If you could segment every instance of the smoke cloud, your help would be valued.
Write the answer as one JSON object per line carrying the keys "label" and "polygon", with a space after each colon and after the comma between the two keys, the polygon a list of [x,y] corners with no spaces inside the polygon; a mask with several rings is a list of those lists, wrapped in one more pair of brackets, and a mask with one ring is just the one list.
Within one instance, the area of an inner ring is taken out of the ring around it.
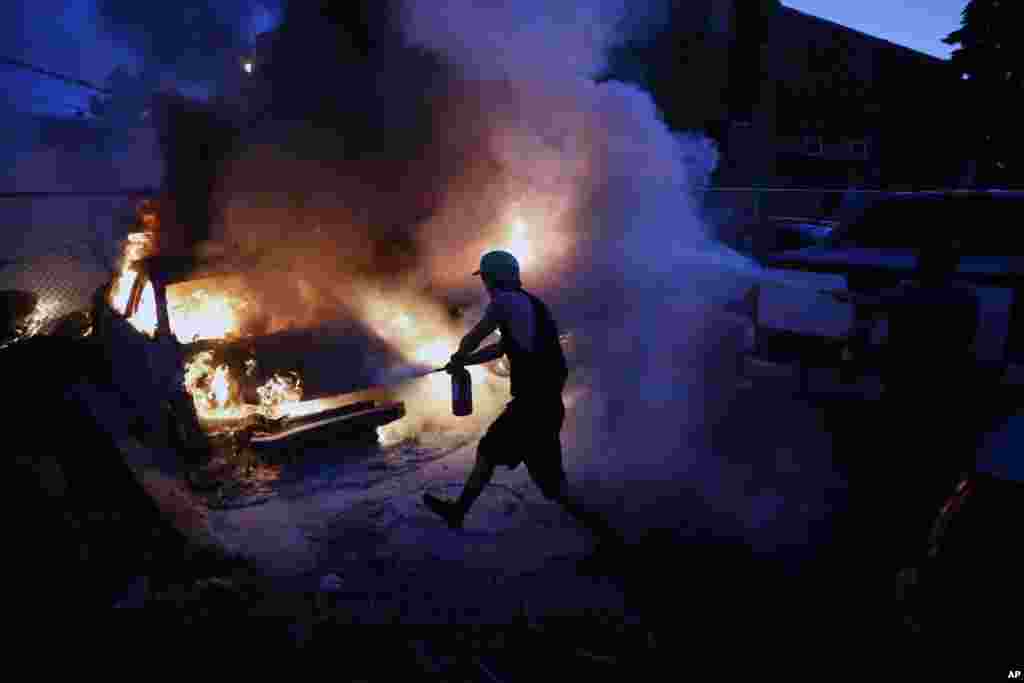
{"label": "smoke cloud", "polygon": [[[440,212],[418,230],[420,249],[431,276],[450,288],[458,287],[482,250],[508,245],[524,258],[525,283],[552,304],[563,329],[572,333],[576,370],[567,396],[570,409],[564,440],[572,478],[608,481],[618,491],[645,482],[687,482],[696,496],[748,528],[761,528],[782,513],[778,498],[748,496],[750,469],[711,448],[715,424],[727,413],[737,382],[735,360],[743,329],[721,314],[723,304],[739,297],[758,276],[748,261],[710,239],[701,221],[696,191],[706,185],[719,160],[715,144],[699,132],[675,133],[667,127],[649,94],[629,83],[603,80],[612,48],[666,17],[662,2],[644,6],[613,1],[564,4],[542,2],[490,3],[448,0],[407,4],[402,24],[411,42],[441,52],[454,65],[463,101],[454,123],[439,133],[464,157],[488,159],[499,171],[484,177],[474,167],[452,184]],[[506,227],[521,219],[529,227],[519,243]],[[797,524],[784,533],[801,534]]]}
{"label": "smoke cloud", "polygon": [[[575,369],[568,394],[569,418],[564,438],[571,477],[629,482],[681,479],[753,528],[777,513],[779,501],[743,498],[748,472],[709,447],[712,427],[726,412],[736,384],[735,359],[742,330],[719,313],[725,303],[737,299],[757,276],[748,261],[708,238],[694,191],[706,185],[719,160],[713,143],[697,131],[681,134],[668,129],[649,94],[633,85],[597,78],[608,71],[607,54],[638,26],[649,31],[665,4],[639,15],[637,4],[613,0],[576,3],[425,0],[394,4],[376,46],[348,53],[343,91],[311,92],[305,101],[293,82],[275,90],[288,95],[288,120],[330,121],[331,107],[346,108],[337,120],[356,127],[278,123],[255,128],[220,177],[218,238],[290,265],[298,276],[266,277],[260,298],[283,313],[302,301],[306,318],[353,317],[394,351],[394,363],[420,367],[443,364],[484,306],[480,284],[470,276],[484,250],[506,247],[521,258],[525,286],[549,302],[563,330],[571,334]],[[401,393],[411,415],[388,435],[392,439],[435,430],[480,431],[507,401],[507,380],[475,367],[473,419],[451,417],[449,379],[442,373],[411,381]],[[278,46],[299,43],[302,14],[287,14]],[[290,72],[324,58],[292,51],[287,60]],[[392,42],[396,25],[404,45]],[[397,376],[385,367],[381,380]]]}
{"label": "smoke cloud", "polygon": [[[421,247],[431,270],[452,284],[480,251],[463,247],[480,227],[460,218],[466,203],[489,203],[488,211],[473,210],[472,217],[492,215],[508,222],[514,214],[537,226],[529,241],[539,254],[527,254],[527,284],[539,289],[556,304],[562,323],[582,340],[581,361],[591,370],[589,399],[581,406],[578,440],[602,447],[580,461],[608,474],[608,465],[628,463],[615,450],[635,451],[636,435],[645,433],[651,465],[662,469],[674,457],[682,468],[689,454],[678,452],[686,428],[704,424],[714,383],[704,376],[712,352],[724,350],[710,329],[716,309],[748,287],[752,273],[746,261],[709,240],[700,221],[693,189],[705,185],[718,160],[713,144],[699,134],[677,135],[667,128],[648,94],[631,85],[612,81],[599,84],[593,79],[606,70],[609,50],[628,36],[624,33],[625,3],[612,1],[565,6],[542,2],[485,3],[452,0],[438,3],[411,3],[403,17],[407,34],[414,43],[438,50],[459,66],[464,88],[475,93],[475,117],[484,119],[485,150],[501,168],[493,194],[465,191],[449,195],[451,204],[421,230]],[[657,444],[644,424],[664,425],[665,433]],[[461,250],[466,254],[457,267],[444,268]],[[627,460],[634,473],[643,466],[634,455]],[[459,137],[464,129],[455,125],[449,134]],[[530,272],[534,255],[539,265]]]}

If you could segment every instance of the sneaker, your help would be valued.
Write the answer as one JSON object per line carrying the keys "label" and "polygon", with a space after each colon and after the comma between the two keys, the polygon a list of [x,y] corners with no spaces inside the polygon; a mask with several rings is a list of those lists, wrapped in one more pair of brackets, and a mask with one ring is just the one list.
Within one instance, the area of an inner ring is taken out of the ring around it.
{"label": "sneaker", "polygon": [[464,516],[458,509],[455,503],[441,499],[429,493],[424,493],[423,498],[424,504],[432,511],[443,519],[451,529],[461,529]]}

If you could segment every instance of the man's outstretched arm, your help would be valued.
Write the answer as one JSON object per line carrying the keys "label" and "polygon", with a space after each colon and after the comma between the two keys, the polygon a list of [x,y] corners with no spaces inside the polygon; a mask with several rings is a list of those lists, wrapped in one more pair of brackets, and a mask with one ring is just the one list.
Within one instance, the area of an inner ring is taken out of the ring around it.
{"label": "man's outstretched arm", "polygon": [[504,351],[501,342],[498,342],[466,356],[459,356],[463,359],[461,364],[466,366],[486,363],[498,359],[504,355]]}
{"label": "man's outstretched arm", "polygon": [[464,336],[460,343],[458,351],[452,357],[453,362],[460,365],[471,365],[489,361],[499,357],[504,354],[500,349],[500,343],[488,347],[476,353],[473,353],[482,342],[498,328],[498,320],[493,308],[489,306],[483,318],[471,331]]}

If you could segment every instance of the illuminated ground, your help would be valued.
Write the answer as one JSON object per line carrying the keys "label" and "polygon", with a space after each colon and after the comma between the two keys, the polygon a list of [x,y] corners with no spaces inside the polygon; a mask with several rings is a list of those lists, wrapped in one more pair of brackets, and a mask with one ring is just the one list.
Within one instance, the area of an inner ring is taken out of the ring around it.
{"label": "illuminated ground", "polygon": [[555,507],[543,500],[522,471],[503,473],[481,498],[460,533],[449,530],[424,508],[419,500],[425,490],[456,496],[474,454],[474,444],[426,447],[401,446],[368,455],[336,449],[331,453],[311,453],[301,479],[276,485],[277,494],[269,503],[210,513],[215,533],[229,545],[293,587],[315,591],[324,575],[335,574],[341,578],[341,590],[332,597],[366,619],[389,619],[395,615],[414,622],[448,618],[448,610],[455,610],[461,620],[505,621],[515,615],[524,600],[538,602],[538,581],[548,588],[561,587],[542,598],[544,611],[560,608],[551,601],[557,596],[563,609],[604,608],[622,610],[622,592],[607,581],[576,577],[575,561],[587,552],[590,539]]}
{"label": "illuminated ground", "polygon": [[[787,379],[767,377],[735,396],[727,423],[714,433],[708,448],[730,451],[729,471],[719,479],[721,489],[710,495],[682,476],[667,476],[659,481],[633,482],[618,487],[594,479],[581,482],[570,466],[569,478],[625,532],[633,547],[627,561],[630,578],[590,578],[577,575],[575,563],[591,549],[590,537],[554,505],[544,501],[522,468],[512,472],[502,469],[473,510],[462,532],[451,531],[420,504],[425,490],[456,496],[474,458],[475,444],[443,439],[429,446],[401,445],[387,449],[358,449],[342,445],[304,453],[302,464],[286,470],[268,501],[236,509],[209,511],[213,531],[224,543],[278,578],[282,585],[305,592],[318,590],[326,575],[337,575],[341,583],[328,598],[367,620],[504,622],[526,607],[533,613],[576,613],[593,608],[633,617],[715,595],[725,604],[783,600],[795,588],[786,578],[804,573],[830,545],[833,521],[845,506],[845,481],[831,461],[831,442],[814,407],[786,396]],[[737,510],[723,505],[730,495],[737,496]],[[707,586],[695,596],[682,586]]]}

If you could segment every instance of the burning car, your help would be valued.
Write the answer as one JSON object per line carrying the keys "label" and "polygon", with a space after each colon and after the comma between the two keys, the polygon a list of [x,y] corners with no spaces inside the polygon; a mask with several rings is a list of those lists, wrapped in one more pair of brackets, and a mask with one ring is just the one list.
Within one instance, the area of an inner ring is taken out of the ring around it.
{"label": "burning car", "polygon": [[117,382],[133,396],[146,396],[170,405],[179,437],[190,443],[201,435],[246,432],[246,442],[254,447],[278,445],[297,437],[324,432],[375,436],[375,429],[405,416],[402,402],[357,400],[346,394],[304,400],[304,379],[298,368],[279,368],[273,359],[262,358],[259,349],[273,346],[273,327],[248,325],[245,312],[247,304],[244,277],[230,266],[219,269],[191,254],[156,254],[159,218],[152,204],[146,203],[138,210],[140,231],[130,234],[125,243],[122,261],[114,278],[99,294],[100,304],[94,307],[94,331],[108,348]]}

